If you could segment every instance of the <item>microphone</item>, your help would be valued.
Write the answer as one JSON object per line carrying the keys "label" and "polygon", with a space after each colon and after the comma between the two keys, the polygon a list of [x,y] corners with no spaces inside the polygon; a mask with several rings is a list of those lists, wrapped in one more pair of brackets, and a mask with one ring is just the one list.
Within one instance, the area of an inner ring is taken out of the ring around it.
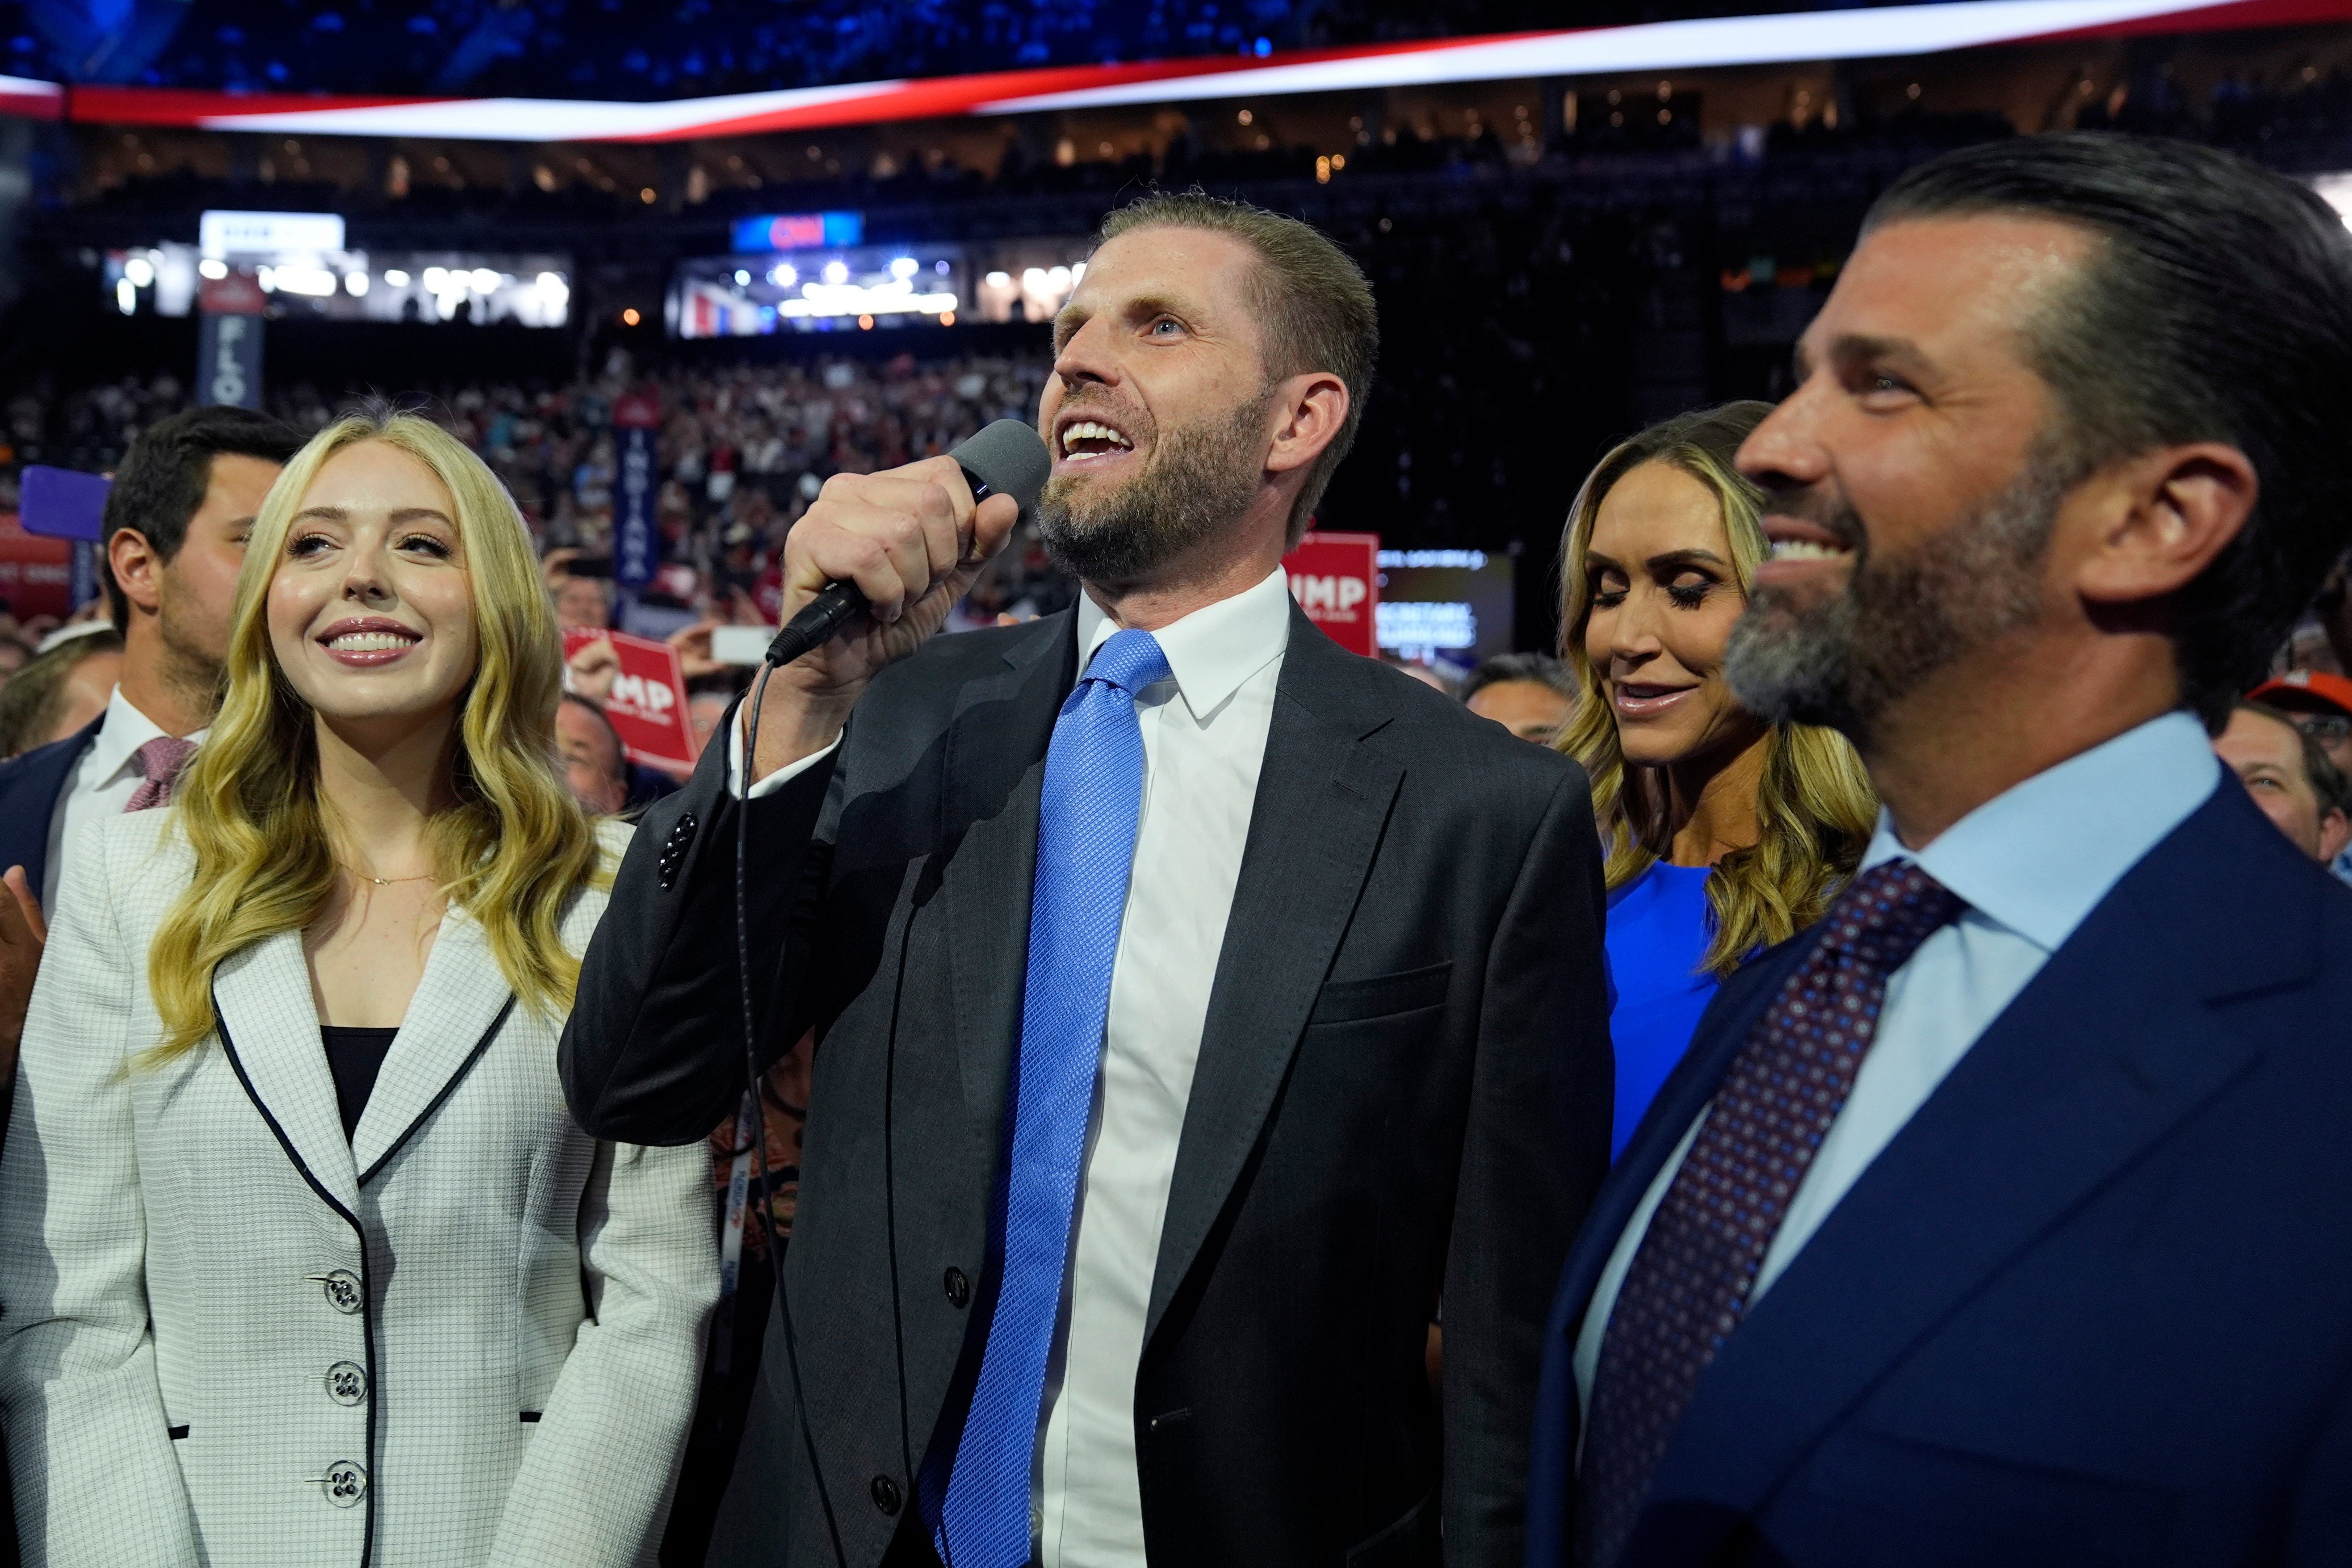
{"label": "microphone", "polygon": [[[1051,458],[1042,438],[1024,421],[1005,417],[987,426],[947,454],[957,460],[976,502],[999,492],[1015,497],[1024,515],[1032,509],[1051,470]],[[783,626],[764,656],[765,664],[776,668],[793,661],[833,638],[854,616],[869,608],[867,598],[852,582],[829,582],[814,599]]]}

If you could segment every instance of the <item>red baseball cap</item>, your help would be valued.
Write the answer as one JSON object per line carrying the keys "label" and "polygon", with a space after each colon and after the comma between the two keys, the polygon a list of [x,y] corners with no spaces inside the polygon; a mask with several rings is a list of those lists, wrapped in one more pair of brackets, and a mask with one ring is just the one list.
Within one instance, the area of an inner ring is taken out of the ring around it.
{"label": "red baseball cap", "polygon": [[2296,669],[2263,684],[2249,694],[2250,700],[2259,701],[2283,695],[2300,695],[2317,699],[2334,707],[2348,716],[2352,716],[2352,679],[2326,672],[2308,669]]}

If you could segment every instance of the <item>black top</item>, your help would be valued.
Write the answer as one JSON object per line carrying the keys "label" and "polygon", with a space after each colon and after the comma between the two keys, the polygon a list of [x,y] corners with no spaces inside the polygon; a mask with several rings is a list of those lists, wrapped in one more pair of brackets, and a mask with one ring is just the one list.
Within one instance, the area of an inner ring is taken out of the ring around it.
{"label": "black top", "polygon": [[320,1026],[320,1034],[335,1084],[340,1112],[348,1141],[354,1133],[397,1028]]}

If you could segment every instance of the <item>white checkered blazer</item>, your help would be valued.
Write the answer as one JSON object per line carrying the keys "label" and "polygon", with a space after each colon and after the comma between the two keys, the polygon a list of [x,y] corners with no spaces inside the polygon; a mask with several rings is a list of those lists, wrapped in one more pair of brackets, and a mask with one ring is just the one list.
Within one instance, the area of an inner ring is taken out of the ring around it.
{"label": "white checkered blazer", "polygon": [[[450,911],[353,1137],[343,1132],[298,932],[273,937],[220,965],[214,988],[224,1035],[164,1068],[131,1064],[161,1034],[147,982],[147,952],[159,920],[192,875],[193,856],[158,811],[105,820],[89,829],[61,896],[23,1039],[19,1083],[0,1168],[0,1390],[26,1563],[377,1568],[651,1564],[696,1398],[701,1337],[718,1279],[707,1149],[599,1144],[575,1128],[556,1071],[560,1022],[516,1005],[476,922]],[[562,928],[574,952],[583,947],[605,899],[580,894]]]}

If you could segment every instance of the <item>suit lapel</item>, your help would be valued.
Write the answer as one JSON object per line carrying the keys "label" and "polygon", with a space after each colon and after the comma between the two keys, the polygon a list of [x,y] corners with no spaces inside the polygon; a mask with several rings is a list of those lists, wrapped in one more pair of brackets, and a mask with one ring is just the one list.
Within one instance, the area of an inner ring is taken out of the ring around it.
{"label": "suit lapel", "polygon": [[2315,970],[2321,885],[2235,789],[2224,789],[2126,878],[1985,1034],[1849,1192],[1703,1376],[1653,1488],[1656,1498],[1701,1498],[1750,1510],[1907,1352],[2005,1264],[2247,1070],[2261,1052],[2259,1033],[2227,1009],[2232,998],[2305,980]]}
{"label": "suit lapel", "polygon": [[362,1181],[373,1173],[472,1065],[508,1014],[514,996],[478,922],[460,908],[446,911],[404,1019],[391,1045],[350,1146],[352,1160]]}
{"label": "suit lapel", "polygon": [[[1613,1165],[1575,1238],[1563,1268],[1548,1331],[1564,1363],[1581,1332],[1585,1310],[1622,1233],[1659,1173],[1694,1121],[1704,1111],[1749,1031],[1816,938],[1801,937],[1728,982],[1705,1014],[1684,1057],[1662,1086],[1619,1160]],[[1563,1405],[1570,1425],[1569,1452],[1574,1452],[1574,1427],[1580,1423],[1580,1404],[1570,1396]]]}
{"label": "suit lapel", "polygon": [[275,1127],[283,1145],[320,1190],[350,1212],[358,1205],[357,1168],[342,1129],[334,1084],[322,1045],[311,985],[299,931],[284,931],[256,943],[223,962],[215,971],[212,991],[224,1033],[223,1045],[252,1100]]}
{"label": "suit lapel", "polygon": [[1147,1343],[1225,1204],[1258,1138],[1357,902],[1404,770],[1359,742],[1388,721],[1377,703],[1354,701],[1372,664],[1341,649],[1295,608],[1238,881],[1223,939],[1172,1175],[1145,1329]]}
{"label": "suit lapel", "polygon": [[993,1158],[1005,1107],[1007,1079],[1018,1036],[1045,758],[1059,710],[1076,680],[1075,611],[1044,618],[1034,634],[1007,650],[1003,671],[970,682],[960,695],[947,738],[940,842],[949,863],[944,874],[958,1048],[969,1110],[988,1158]]}

